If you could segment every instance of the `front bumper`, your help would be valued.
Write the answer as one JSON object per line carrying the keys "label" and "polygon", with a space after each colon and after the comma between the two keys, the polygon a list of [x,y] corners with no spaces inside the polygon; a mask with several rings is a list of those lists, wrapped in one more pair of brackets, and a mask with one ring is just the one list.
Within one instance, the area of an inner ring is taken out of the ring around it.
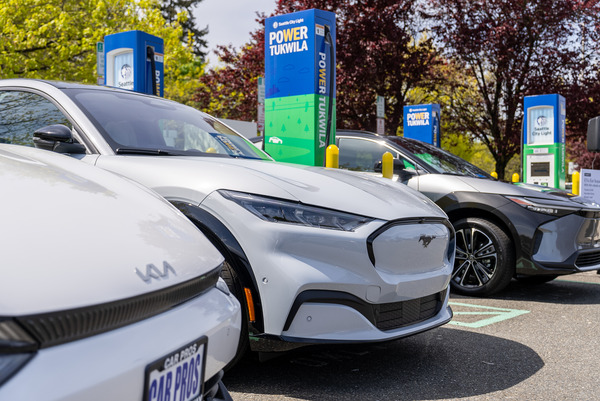
{"label": "front bumper", "polygon": [[[454,233],[451,225],[443,218],[401,220],[389,223],[379,220],[372,221],[351,232],[264,221],[217,193],[213,193],[201,204],[208,212],[218,217],[236,237],[249,260],[260,297],[264,324],[263,333],[253,333],[259,338],[278,339],[300,343],[384,341],[410,335],[442,325],[451,319],[447,290],[454,260]],[[434,311],[417,318],[400,318],[390,327],[382,327],[378,319],[384,309],[392,305],[390,314],[411,310],[410,303],[421,302],[428,297],[435,299]],[[256,342],[251,342],[252,349],[259,350]]]}
{"label": "front bumper", "polygon": [[600,269],[600,217],[588,217],[578,214],[571,214],[538,226],[534,240],[534,251],[532,258],[537,275],[541,271],[550,274],[567,274]]}
{"label": "front bumper", "polygon": [[206,394],[229,399],[220,388],[215,389],[215,385],[219,386],[222,371],[235,355],[240,333],[241,320],[240,305],[232,296],[227,296],[215,287],[198,297],[158,315],[114,330],[82,339],[42,349],[19,371],[0,387],[0,400],[7,400],[139,400],[143,399],[145,367],[173,350],[204,334],[208,339],[207,346],[205,374],[206,383],[205,388]]}
{"label": "front bumper", "polygon": [[441,292],[424,297],[391,303],[377,304],[370,304],[348,294],[323,291],[305,291],[298,296],[281,337],[284,341],[299,342],[312,341],[332,343],[383,341],[404,337],[434,328],[446,323],[452,318],[452,312],[448,304],[449,291],[446,289]]}

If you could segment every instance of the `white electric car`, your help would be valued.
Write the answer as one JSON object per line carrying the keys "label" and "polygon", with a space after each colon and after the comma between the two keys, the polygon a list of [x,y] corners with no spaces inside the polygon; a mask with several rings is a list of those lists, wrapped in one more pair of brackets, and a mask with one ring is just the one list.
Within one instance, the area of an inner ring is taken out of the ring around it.
{"label": "white electric car", "polygon": [[454,260],[454,232],[445,215],[434,203],[416,191],[386,180],[341,170],[278,163],[221,122],[195,109],[164,99],[112,88],[33,80],[2,80],[0,84],[0,137],[7,141],[69,154],[88,163],[133,179],[153,189],[170,201],[200,228],[226,258],[223,277],[243,305],[243,331],[238,356],[248,347],[259,352],[279,351],[310,343],[386,341],[418,333],[449,322],[452,313],[448,305],[448,286]]}
{"label": "white electric car", "polygon": [[22,146],[0,145],[0,185],[2,189],[0,243],[0,400],[191,400],[203,396],[207,400],[232,400],[221,380],[223,368],[235,357],[241,324],[240,306],[219,276],[223,258],[200,231],[162,198],[137,184],[65,156]]}

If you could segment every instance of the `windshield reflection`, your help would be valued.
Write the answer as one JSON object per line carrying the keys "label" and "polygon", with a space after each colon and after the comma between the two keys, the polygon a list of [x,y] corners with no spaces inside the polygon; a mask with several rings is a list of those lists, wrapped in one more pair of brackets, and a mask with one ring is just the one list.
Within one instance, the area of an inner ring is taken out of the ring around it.
{"label": "windshield reflection", "polygon": [[127,154],[205,156],[214,156],[270,160],[270,157],[218,120],[193,108],[169,101],[141,95],[116,91],[77,89],[64,90],[78,106],[86,113],[115,152],[121,154]]}
{"label": "windshield reflection", "polygon": [[398,144],[426,163],[430,168],[440,174],[459,175],[481,178],[486,178],[493,179],[488,173],[474,165],[442,149],[435,146],[408,138],[400,137],[389,137],[389,139]]}

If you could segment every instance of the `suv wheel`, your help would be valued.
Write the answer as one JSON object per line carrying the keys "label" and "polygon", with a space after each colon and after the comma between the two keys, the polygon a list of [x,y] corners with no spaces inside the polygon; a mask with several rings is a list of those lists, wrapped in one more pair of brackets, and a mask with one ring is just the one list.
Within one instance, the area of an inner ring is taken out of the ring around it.
{"label": "suv wheel", "polygon": [[489,221],[478,218],[463,218],[454,223],[456,234],[456,255],[454,269],[451,280],[452,287],[456,292],[467,295],[484,296],[492,294],[506,287],[514,276],[515,262],[514,251],[510,240],[506,233],[496,225]]}
{"label": "suv wheel", "polygon": [[242,321],[240,337],[237,350],[236,355],[225,368],[225,370],[229,370],[243,358],[249,350],[248,318],[245,311],[248,310],[243,293],[243,289],[236,273],[229,263],[225,261],[221,272],[221,276],[227,285],[232,294],[237,298],[241,305],[243,310],[242,317]]}

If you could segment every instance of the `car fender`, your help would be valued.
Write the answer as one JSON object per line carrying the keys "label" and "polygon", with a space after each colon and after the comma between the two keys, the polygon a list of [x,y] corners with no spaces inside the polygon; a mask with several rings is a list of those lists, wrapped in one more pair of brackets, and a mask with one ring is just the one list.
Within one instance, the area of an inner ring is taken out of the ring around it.
{"label": "car fender", "polygon": [[264,329],[262,305],[256,279],[252,270],[250,262],[240,244],[228,228],[217,218],[207,211],[199,207],[188,202],[176,200],[171,200],[171,203],[199,228],[202,232],[232,266],[237,273],[243,287],[250,288],[254,302],[256,317],[256,322],[252,323],[249,322],[249,328],[252,333],[262,333]]}

